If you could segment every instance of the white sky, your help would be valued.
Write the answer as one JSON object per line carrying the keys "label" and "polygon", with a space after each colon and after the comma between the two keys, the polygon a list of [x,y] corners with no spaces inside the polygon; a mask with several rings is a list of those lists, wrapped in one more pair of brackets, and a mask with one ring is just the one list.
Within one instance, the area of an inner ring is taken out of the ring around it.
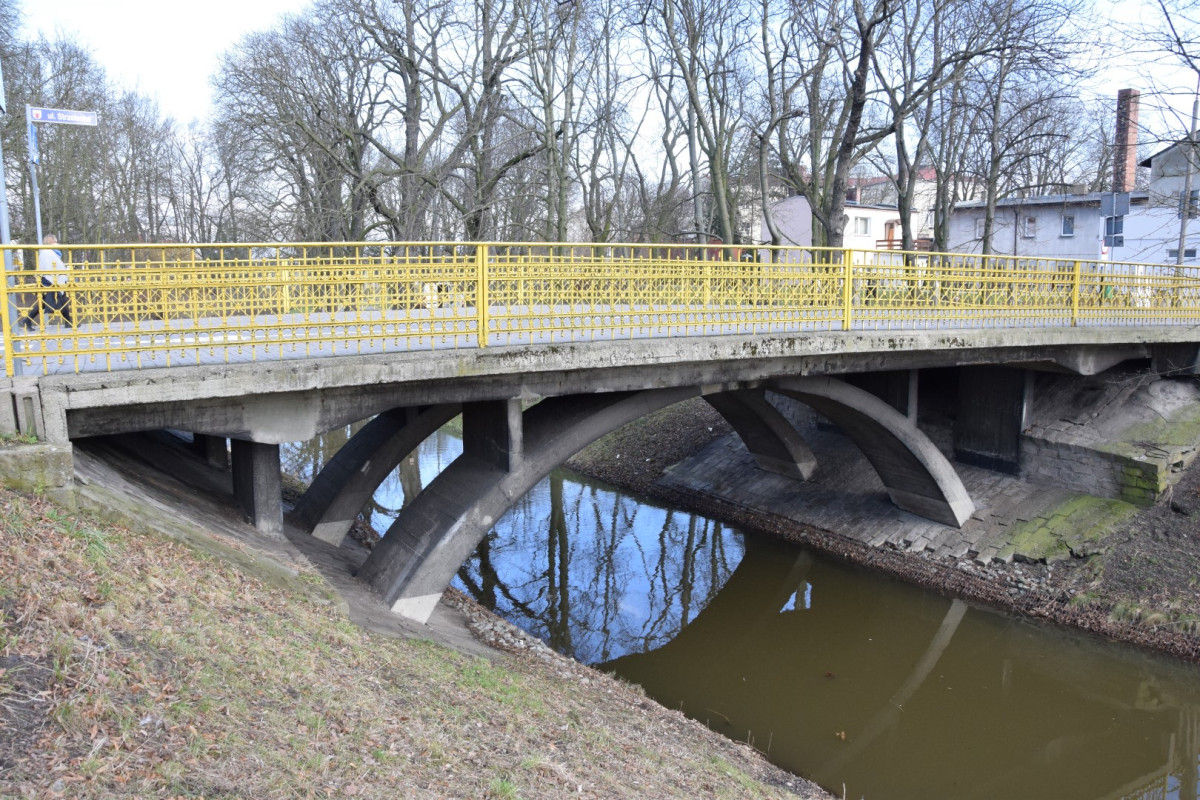
{"label": "white sky", "polygon": [[[218,56],[249,32],[270,28],[281,15],[306,9],[310,0],[202,0],[198,2],[173,3],[160,0],[23,0],[26,36],[67,34],[88,48],[114,84],[122,88],[137,89],[157,99],[163,111],[182,123],[207,118],[211,102],[210,76],[216,71]],[[1142,25],[1156,22],[1160,14],[1153,0],[1094,0],[1094,30],[1123,30],[1123,34],[1110,33],[1107,57],[1085,89],[1091,96],[1112,101],[1114,114],[1117,90],[1127,87],[1142,89],[1142,125],[1155,131],[1182,130],[1190,113],[1194,78],[1164,64],[1147,65],[1131,32]],[[1178,92],[1174,97],[1158,99],[1146,95],[1153,80]],[[1161,107],[1169,102],[1175,113]]]}
{"label": "white sky", "polygon": [[26,37],[35,38],[40,31],[50,39],[61,33],[70,36],[89,50],[114,84],[124,89],[136,89],[158,100],[162,110],[185,125],[194,118],[206,119],[212,102],[208,77],[216,71],[218,56],[251,31],[270,28],[281,15],[306,8],[308,0],[201,0],[197,2],[174,2],[159,0],[22,0]]}

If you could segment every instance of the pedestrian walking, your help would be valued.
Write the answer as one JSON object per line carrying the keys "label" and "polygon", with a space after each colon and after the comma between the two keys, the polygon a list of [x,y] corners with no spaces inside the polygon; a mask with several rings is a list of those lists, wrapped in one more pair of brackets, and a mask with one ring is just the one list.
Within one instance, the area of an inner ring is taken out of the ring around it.
{"label": "pedestrian walking", "polygon": [[38,269],[41,286],[52,290],[39,293],[38,301],[25,319],[30,327],[36,326],[35,321],[44,309],[60,316],[66,327],[73,327],[70,300],[63,288],[69,284],[69,269],[64,262],[60,251],[52,247],[58,243],[57,236],[48,233],[43,239],[44,248],[38,252]]}

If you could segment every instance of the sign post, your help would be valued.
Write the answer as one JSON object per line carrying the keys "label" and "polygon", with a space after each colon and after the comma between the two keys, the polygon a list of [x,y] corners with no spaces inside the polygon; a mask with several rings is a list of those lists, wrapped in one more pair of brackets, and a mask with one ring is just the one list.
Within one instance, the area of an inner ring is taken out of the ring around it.
{"label": "sign post", "polygon": [[[9,287],[16,287],[18,278],[13,274],[13,257],[10,247],[11,243],[9,209],[7,197],[7,187],[2,150],[0,150],[0,245],[3,245],[3,263],[5,279]],[[18,323],[17,310],[15,300],[10,300],[3,311],[8,317],[10,335],[5,343],[10,359],[13,348],[13,338],[10,333],[16,330]],[[7,104],[4,87],[2,71],[0,69],[0,114],[7,114]],[[15,362],[15,374],[21,374],[19,363]]]}
{"label": "sign post", "polygon": [[37,244],[41,245],[43,238],[40,210],[40,199],[37,178],[37,165],[41,162],[35,123],[62,124],[95,127],[99,122],[95,111],[82,111],[26,106],[28,152],[33,196]]}

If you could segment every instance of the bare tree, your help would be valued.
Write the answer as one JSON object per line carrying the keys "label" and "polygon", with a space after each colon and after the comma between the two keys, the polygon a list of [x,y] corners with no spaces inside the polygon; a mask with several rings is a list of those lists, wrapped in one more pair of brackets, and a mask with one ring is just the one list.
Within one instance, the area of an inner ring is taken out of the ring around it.
{"label": "bare tree", "polygon": [[[712,231],[725,243],[737,242],[736,203],[731,182],[731,163],[734,153],[744,148],[738,139],[745,134],[744,87],[748,78],[748,62],[755,30],[749,4],[735,0],[666,0],[660,3],[648,3],[639,10],[655,79],[660,86],[671,85],[679,90],[663,96],[670,100],[674,113],[687,118],[687,135],[693,192],[706,183],[713,221]],[[707,233],[710,228],[697,202],[695,223],[698,233]]]}
{"label": "bare tree", "polygon": [[380,87],[365,37],[334,6],[318,6],[314,18],[287,17],[278,30],[250,35],[225,57],[217,84],[219,112],[230,126],[240,126],[248,140],[245,156],[254,163],[245,165],[278,187],[275,208],[290,217],[286,238],[318,241],[359,240],[368,230],[369,184],[367,177],[371,139],[380,126],[377,97]]}

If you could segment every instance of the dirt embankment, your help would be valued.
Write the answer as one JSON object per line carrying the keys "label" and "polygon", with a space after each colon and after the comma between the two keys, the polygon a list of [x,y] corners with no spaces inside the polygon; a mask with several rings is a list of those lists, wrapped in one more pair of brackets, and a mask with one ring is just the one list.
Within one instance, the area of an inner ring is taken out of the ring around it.
{"label": "dirt embankment", "polygon": [[7,798],[182,797],[327,798],[789,797],[828,798],[823,791],[769,764],[756,753],[648,700],[640,691],[549,652],[493,618],[478,617],[519,656],[471,657],[420,639],[380,636],[350,623],[318,573],[303,570],[290,586],[270,586],[228,562],[198,553],[185,545],[67,513],[49,502],[0,489],[0,795]]}
{"label": "dirt embankment", "polygon": [[673,505],[721,519],[746,529],[772,534],[947,595],[978,602],[1027,617],[1043,619],[1193,661],[1200,661],[1200,459],[1187,471],[1162,503],[1139,510],[1090,551],[1050,563],[996,562],[981,565],[968,558],[947,558],[883,547],[871,547],[849,537],[799,524],[791,519],[729,503],[701,493],[666,487],[657,482],[664,470],[730,431],[721,418],[702,401],[692,401],[659,412],[622,429],[576,456],[569,465],[577,471]]}

